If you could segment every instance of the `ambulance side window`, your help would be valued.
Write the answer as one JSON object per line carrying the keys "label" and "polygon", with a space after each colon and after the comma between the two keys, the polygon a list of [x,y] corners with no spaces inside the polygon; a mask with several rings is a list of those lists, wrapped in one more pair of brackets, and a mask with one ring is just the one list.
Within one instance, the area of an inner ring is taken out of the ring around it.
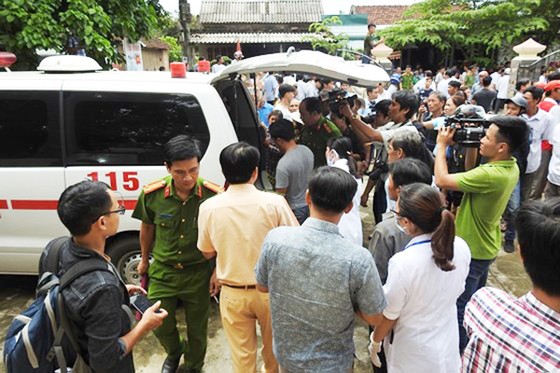
{"label": "ambulance side window", "polygon": [[185,134],[197,139],[204,155],[209,142],[209,133],[207,124],[199,103],[194,96],[185,94],[123,93],[107,92],[64,92],[64,115],[66,127],[67,165],[161,165],[163,161],[162,146],[170,139],[179,134]]}
{"label": "ambulance side window", "polygon": [[0,167],[31,167],[62,166],[59,117],[58,112],[58,92],[40,91],[0,91]]}

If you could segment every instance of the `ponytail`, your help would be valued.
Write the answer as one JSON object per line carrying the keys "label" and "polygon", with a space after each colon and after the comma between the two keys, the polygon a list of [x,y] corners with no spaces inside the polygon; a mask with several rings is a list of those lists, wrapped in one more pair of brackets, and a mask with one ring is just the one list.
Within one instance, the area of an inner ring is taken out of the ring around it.
{"label": "ponytail", "polygon": [[434,188],[425,184],[419,183],[414,183],[401,187],[398,203],[400,215],[407,218],[413,223],[424,233],[432,233],[431,244],[434,262],[442,271],[452,271],[455,267],[452,262],[454,255],[454,250],[455,228],[453,214],[444,207],[444,201],[440,193]]}
{"label": "ponytail", "polygon": [[441,213],[441,222],[433,233],[431,244],[433,254],[433,258],[437,266],[444,271],[452,271],[455,267],[452,262],[454,255],[454,249],[455,227],[453,214],[443,207],[437,212]]}

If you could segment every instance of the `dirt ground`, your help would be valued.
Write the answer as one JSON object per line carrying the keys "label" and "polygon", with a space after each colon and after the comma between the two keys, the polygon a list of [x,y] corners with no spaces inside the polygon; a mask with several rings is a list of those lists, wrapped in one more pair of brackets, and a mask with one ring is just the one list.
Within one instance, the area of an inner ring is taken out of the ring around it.
{"label": "dirt ground", "polygon": [[[23,310],[32,301],[37,278],[30,276],[0,276],[0,335],[4,336],[14,316]],[[489,285],[501,288],[517,296],[524,294],[530,289],[530,283],[524,271],[518,254],[508,254],[502,251],[490,270]],[[229,348],[220,322],[218,305],[213,302],[209,324],[208,347],[204,369],[205,373],[227,373],[232,371]],[[138,344],[134,350],[134,358],[137,372],[144,373],[152,373],[160,371],[165,355],[163,350],[154,336],[150,334]],[[371,372],[367,350],[367,339],[368,335],[367,326],[361,320],[357,320],[354,336],[356,349],[355,372]],[[372,231],[374,226],[370,208],[361,208],[365,240]],[[184,330],[184,323],[181,312],[178,317]],[[0,371],[5,371],[4,366],[0,363]],[[1,348],[3,351],[3,342]]]}

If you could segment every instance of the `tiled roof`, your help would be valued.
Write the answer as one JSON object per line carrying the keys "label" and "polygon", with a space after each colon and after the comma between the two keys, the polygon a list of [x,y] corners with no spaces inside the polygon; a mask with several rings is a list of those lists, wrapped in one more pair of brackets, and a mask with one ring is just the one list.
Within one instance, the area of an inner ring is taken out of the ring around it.
{"label": "tiled roof", "polygon": [[304,42],[304,38],[314,34],[308,33],[201,33],[191,35],[191,42],[197,44],[224,44],[241,42],[239,43],[286,43],[290,42],[295,43],[299,43]]}
{"label": "tiled roof", "polygon": [[391,25],[400,20],[403,19],[403,13],[411,6],[403,5],[405,6],[397,5],[391,5],[387,6],[351,6],[351,14],[368,14],[368,23],[372,23],[378,25]]}
{"label": "tiled roof", "polygon": [[156,38],[151,39],[147,40],[142,39],[142,41],[145,45],[146,48],[164,50],[169,50],[169,48],[168,44],[161,40]]}
{"label": "tiled roof", "polygon": [[230,23],[310,23],[320,21],[323,10],[321,0],[203,0],[201,5],[200,16],[200,20],[201,24]]}

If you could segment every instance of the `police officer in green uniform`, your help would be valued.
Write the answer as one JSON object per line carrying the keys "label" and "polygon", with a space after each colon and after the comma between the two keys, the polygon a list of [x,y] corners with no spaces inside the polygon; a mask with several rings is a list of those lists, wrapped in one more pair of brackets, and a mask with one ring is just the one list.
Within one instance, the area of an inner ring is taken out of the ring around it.
{"label": "police officer in green uniform", "polygon": [[[168,354],[162,368],[162,372],[176,372],[182,355],[185,355],[187,372],[199,372],[203,367],[207,344],[207,328],[209,315],[210,297],[219,292],[219,284],[212,272],[211,263],[205,259],[197,248],[197,218],[200,204],[220,191],[219,187],[198,177],[201,154],[197,144],[184,135],[179,135],[170,140],[164,147],[165,164],[170,175],[162,179],[151,183],[144,187],[132,216],[142,221],[140,232],[140,242],[142,257],[138,270],[140,274],[148,273],[150,278],[148,296],[151,301],[162,301],[161,307],[167,310],[169,315],[161,326],[154,332]],[[176,311],[181,303],[184,308],[187,327],[187,340],[180,337],[176,323]],[[150,251],[154,260],[152,264],[148,263]]]}
{"label": "police officer in green uniform", "polygon": [[343,136],[340,129],[331,121],[322,115],[321,101],[315,97],[307,97],[300,104],[300,115],[304,125],[301,131],[299,143],[308,147],[314,155],[314,169],[326,165],[326,159],[325,154],[327,143],[330,138],[338,138]]}

